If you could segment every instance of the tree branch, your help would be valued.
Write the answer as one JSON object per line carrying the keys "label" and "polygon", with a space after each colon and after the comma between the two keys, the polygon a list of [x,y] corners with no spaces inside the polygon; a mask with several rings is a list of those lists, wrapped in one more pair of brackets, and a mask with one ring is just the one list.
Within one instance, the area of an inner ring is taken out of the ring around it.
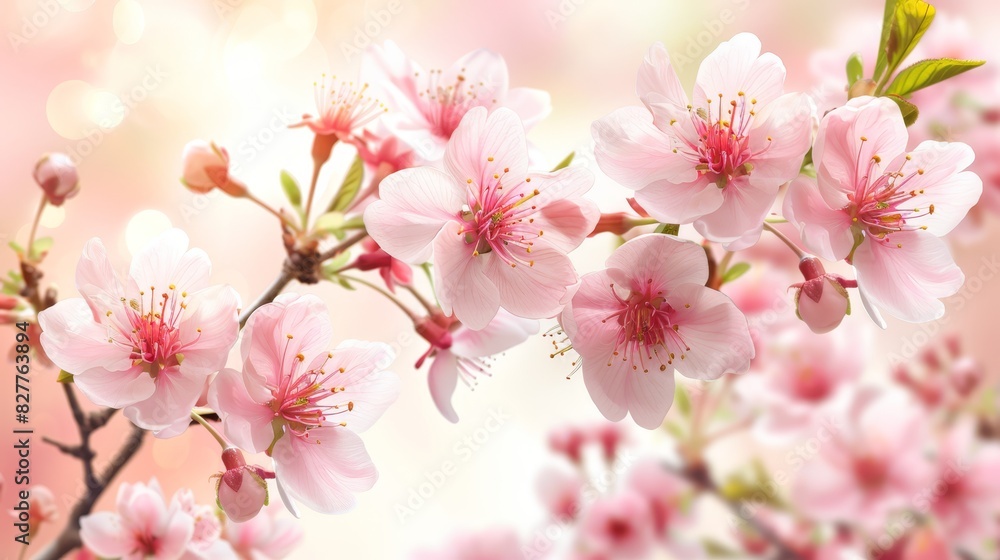
{"label": "tree branch", "polygon": [[100,477],[93,480],[93,484],[88,484],[87,491],[75,505],[69,517],[67,524],[57,538],[37,555],[33,560],[57,560],[64,555],[82,544],[79,533],[79,523],[81,518],[89,514],[99,498],[117,475],[139,449],[146,431],[133,425],[131,431],[122,448],[118,451]]}

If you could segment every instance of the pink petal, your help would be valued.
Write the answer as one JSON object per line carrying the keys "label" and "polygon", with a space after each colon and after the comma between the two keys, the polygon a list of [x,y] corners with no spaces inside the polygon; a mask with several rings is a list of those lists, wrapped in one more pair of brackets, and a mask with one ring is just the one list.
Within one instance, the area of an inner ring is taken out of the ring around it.
{"label": "pink petal", "polygon": [[327,353],[332,336],[332,326],[326,306],[316,295],[281,294],[274,302],[260,307],[251,316],[244,327],[241,351],[246,372],[262,384],[278,387],[280,376],[292,370],[292,363],[300,353],[309,359]]}
{"label": "pink petal", "polygon": [[868,237],[855,252],[854,261],[860,290],[874,305],[901,319],[911,322],[928,322],[942,317],[945,309],[939,298],[950,296],[960,289],[964,281],[964,275],[954,261],[946,244],[938,238],[925,232],[916,231],[895,233],[887,237],[888,243]]}
{"label": "pink petal", "polygon": [[428,382],[432,399],[439,412],[450,422],[457,423],[458,417],[451,400],[457,385],[458,375],[458,357],[450,351],[439,351],[433,360],[428,372]]}
{"label": "pink petal", "polygon": [[[584,363],[593,362],[595,367],[600,364],[604,368],[612,355],[620,328],[614,321],[605,321],[612,311],[620,309],[621,305],[610,285],[615,282],[607,269],[585,275],[581,279],[579,287],[572,299],[571,305],[567,306],[563,313],[563,326],[573,342],[575,350],[585,358]],[[623,292],[622,297],[627,297],[627,292]],[[586,365],[584,369],[586,375]]]}
{"label": "pink petal", "polygon": [[359,436],[352,431],[337,427],[323,427],[310,430],[308,439],[287,434],[280,438],[274,447],[273,454],[277,476],[289,496],[320,513],[343,513],[353,508],[357,502],[353,493],[370,490],[379,476]]}
{"label": "pink petal", "polygon": [[477,107],[468,111],[449,141],[444,160],[446,168],[455,179],[464,184],[469,178],[475,186],[495,183],[494,174],[504,176],[504,184],[515,185],[520,184],[526,176],[528,161],[527,145],[523,125],[515,112],[505,108],[500,108],[487,115],[487,108]]}
{"label": "pink petal", "polygon": [[187,514],[179,511],[175,511],[160,534],[158,535],[156,560],[170,560],[181,556],[191,541],[194,530],[194,520]]}
{"label": "pink petal", "polygon": [[763,186],[781,185],[795,178],[799,173],[804,156],[811,146],[815,112],[815,107],[810,97],[803,93],[789,93],[768,104],[757,113],[750,135],[753,169],[749,177],[751,183]]}
{"label": "pink petal", "polygon": [[690,350],[684,348],[672,349],[679,356],[683,353],[685,358],[672,360],[674,367],[685,376],[697,379],[715,379],[726,373],[742,373],[746,372],[755,353],[746,318],[726,295],[701,285],[687,284],[675,288],[666,294],[667,302],[675,311],[671,318],[679,328],[678,333]]}
{"label": "pink petal", "polygon": [[[842,208],[846,206],[865,176],[875,177],[881,174],[892,159],[905,151],[908,135],[898,106],[891,99],[883,98],[860,97],[850,100],[847,104],[828,113],[822,120],[813,149],[813,159],[816,164],[818,182],[821,194],[830,208]],[[869,165],[874,155],[879,155],[883,164],[873,163],[869,173]]]}
{"label": "pink petal", "polygon": [[654,126],[651,112],[638,107],[627,107],[616,111],[592,124],[591,129],[595,142],[595,157],[602,171],[614,180],[627,187],[637,191],[667,179],[674,183],[686,183],[695,180],[698,176],[693,164],[679,154],[675,154],[669,136]]}
{"label": "pink petal", "polygon": [[82,254],[76,270],[76,286],[79,292],[91,303],[91,307],[96,315],[104,313],[107,309],[100,309],[110,303],[117,307],[120,298],[123,293],[122,283],[117,276],[107,254],[105,247],[99,238],[92,238],[84,246]]}
{"label": "pink petal", "polygon": [[188,236],[182,231],[176,228],[167,231],[155,238],[136,255],[132,262],[129,273],[131,290],[148,292],[153,286],[158,292],[165,293],[171,291],[169,286],[174,285],[178,294],[185,291],[191,293],[207,287],[211,266],[207,253],[199,249],[188,250]]}
{"label": "pink petal", "polygon": [[430,167],[422,167],[401,170],[383,179],[379,187],[380,200],[373,203],[365,209],[364,222],[369,233],[384,250],[395,258],[415,264],[426,262],[431,256],[432,242],[447,222],[457,219],[466,200],[463,188],[451,176]]}
{"label": "pink petal", "polygon": [[101,511],[87,515],[80,519],[80,535],[81,539],[88,549],[101,557],[114,558],[120,558],[132,552],[135,546],[132,534],[122,527],[120,516],[114,513]]}
{"label": "pink petal", "polygon": [[465,243],[464,238],[447,227],[434,243],[435,263],[434,271],[435,279],[435,288],[444,314],[454,313],[461,322],[470,328],[477,329],[485,328],[496,314],[500,306],[500,294],[498,289],[485,273],[491,254],[472,256],[476,245]]}
{"label": "pink petal", "polygon": [[177,367],[171,367],[160,370],[155,380],[155,390],[149,398],[131,405],[124,410],[124,414],[137,426],[151,430],[167,428],[176,421],[189,415],[192,409],[196,404],[204,389],[207,376],[199,374],[187,374]]}
{"label": "pink petal", "polygon": [[343,369],[334,375],[331,382],[345,388],[329,401],[340,403],[347,401],[353,402],[353,410],[332,417],[335,421],[346,422],[347,428],[356,432],[361,432],[369,428],[398,397],[400,390],[400,381],[396,373],[384,370],[390,366],[395,357],[393,350],[387,344],[349,340],[341,343],[332,351],[333,356],[324,367],[324,371],[331,372]]}
{"label": "pink petal", "polygon": [[551,113],[551,95],[546,91],[530,88],[512,88],[507,94],[502,104],[514,111],[521,119],[526,130],[532,128]]}
{"label": "pink petal", "polygon": [[538,332],[539,324],[536,320],[526,319],[516,316],[505,310],[501,309],[493,320],[483,330],[475,330],[467,328],[461,328],[453,333],[453,343],[451,349],[454,353],[463,357],[484,357],[494,355],[509,349],[525,341],[531,336]]}
{"label": "pink petal", "polygon": [[109,341],[109,333],[108,328],[95,321],[94,316],[85,300],[80,298],[73,298],[58,302],[53,306],[41,312],[38,318],[42,331],[40,342],[48,357],[63,370],[75,374],[80,374],[95,368],[115,371],[128,369],[131,364],[130,355],[131,349]]}
{"label": "pink petal", "polygon": [[700,107],[706,107],[706,99],[718,103],[718,94],[723,94],[726,99],[736,99],[738,93],[742,91],[748,99],[757,99],[759,104],[764,105],[772,102],[782,95],[785,75],[785,69],[780,59],[772,53],[760,54],[761,46],[760,40],[754,35],[749,33],[740,33],[728,41],[722,43],[702,61],[697,74],[693,104]]}
{"label": "pink petal", "polygon": [[675,380],[673,370],[660,371],[651,368],[649,372],[635,371],[627,372],[626,390],[629,412],[637,425],[646,429],[652,430],[660,427],[673,402],[675,387]]}
{"label": "pink petal", "polygon": [[[983,190],[983,183],[979,176],[970,171],[964,171],[973,161],[975,155],[971,147],[959,142],[944,142],[924,141],[910,153],[910,161],[898,160],[890,164],[890,168],[900,168],[901,174],[912,176],[904,183],[907,191],[918,191],[917,196],[911,198],[904,204],[913,209],[921,209],[922,213],[927,213],[932,204],[935,212],[919,218],[907,219],[907,225],[926,225],[928,232],[939,237],[947,234],[964,219],[968,212],[979,200]],[[919,168],[924,173],[914,175]]]}
{"label": "pink petal", "polygon": [[561,303],[569,286],[577,281],[576,273],[569,258],[563,253],[549,249],[533,251],[529,253],[511,246],[511,251],[521,260],[534,262],[532,267],[522,263],[514,267],[491,254],[486,255],[488,262],[485,272],[495,285],[499,293],[500,306],[520,317],[540,319],[554,316],[563,308]]}
{"label": "pink petal", "polygon": [[[479,95],[497,99],[505,99],[509,85],[509,79],[507,66],[502,56],[498,53],[481,47],[463,56],[453,63],[450,70],[455,76],[462,75],[475,84],[484,84],[477,87],[482,89]],[[454,81],[442,82],[450,84]]]}
{"label": "pink petal", "polygon": [[650,280],[661,289],[668,291],[678,286],[691,283],[704,285],[708,279],[708,264],[704,248],[692,241],[661,234],[647,234],[636,237],[617,248],[607,260],[606,264],[612,277],[624,287],[630,289]]}
{"label": "pink petal", "polygon": [[117,371],[109,371],[98,368],[91,369],[75,376],[74,383],[95,405],[122,408],[147,399],[155,392],[155,382],[139,365],[125,370]]}
{"label": "pink petal", "polygon": [[236,341],[239,332],[238,311],[241,305],[239,295],[231,286],[215,285],[189,295],[189,302],[180,326],[183,359],[181,367],[186,373],[206,375],[217,371],[224,366],[230,350]]}
{"label": "pink petal", "polygon": [[846,212],[829,208],[821,195],[815,180],[802,174],[789,185],[783,205],[783,216],[797,226],[803,243],[810,250],[823,259],[837,261],[847,257],[854,243],[850,217]]}
{"label": "pink petal", "polygon": [[535,240],[535,247],[549,246],[564,252],[569,252],[577,248],[593,230],[600,216],[600,211],[596,204],[584,197],[594,183],[593,173],[581,167],[569,167],[554,173],[540,173],[531,175],[532,180],[531,184],[541,193],[532,200],[539,209],[532,217],[539,231],[545,232],[543,237]]}
{"label": "pink petal", "polygon": [[616,357],[611,360],[611,352],[594,356],[583,356],[583,374],[585,385],[591,398],[598,409],[609,421],[617,422],[623,419],[628,411],[629,405],[630,376],[632,372],[630,365],[626,362]]}
{"label": "pink petal", "polygon": [[254,400],[248,393],[244,376],[241,372],[227,368],[220,371],[210,386],[208,398],[209,406],[219,414],[223,422],[226,437],[241,449],[257,453],[265,451],[269,447],[273,437],[271,422],[275,415],[269,407]]}
{"label": "pink petal", "polygon": [[780,184],[761,186],[748,182],[745,176],[732,181],[723,190],[723,203],[718,209],[695,222],[695,229],[707,239],[721,243],[726,250],[735,251],[745,249],[756,243],[762,230],[762,224],[775,202]]}
{"label": "pink petal", "polygon": [[636,192],[634,197],[650,215],[662,223],[683,224],[690,223],[716,211],[724,202],[722,191],[715,184],[702,177],[687,183],[674,183],[667,180],[659,180]]}
{"label": "pink petal", "polygon": [[637,94],[644,104],[669,102],[685,111],[688,104],[688,98],[675,71],[672,67],[668,52],[662,43],[656,42],[649,48],[638,73],[636,88]]}

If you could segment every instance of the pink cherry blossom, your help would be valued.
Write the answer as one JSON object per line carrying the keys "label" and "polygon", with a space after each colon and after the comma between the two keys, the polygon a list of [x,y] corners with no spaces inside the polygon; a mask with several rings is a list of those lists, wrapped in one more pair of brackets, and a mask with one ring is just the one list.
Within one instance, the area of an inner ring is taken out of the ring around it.
{"label": "pink cherry blossom", "polygon": [[774,202],[780,187],[798,174],[804,155],[809,149],[814,116],[813,102],[806,94],[795,93],[783,94],[785,68],[778,57],[770,53],[760,54],[761,44],[755,35],[742,33],[723,43],[702,62],[697,75],[693,98],[689,100],[662,44],[652,45],[639,71],[636,91],[645,108],[628,107],[617,111],[593,124],[597,162],[608,176],[636,192],[635,198],[653,217],[665,223],[693,223],[699,234],[732,250],[745,249],[758,241],[763,221]]}
{"label": "pink cherry blossom", "polygon": [[331,351],[327,350],[332,336],[332,326],[325,303],[313,295],[284,294],[256,310],[245,325],[241,349],[243,370],[222,369],[209,391],[209,403],[222,417],[226,436],[240,448],[253,452],[266,452],[273,457],[278,491],[289,510],[296,514],[294,499],[322,513],[341,513],[355,505],[355,493],[370,489],[378,478],[376,470],[358,433],[370,427],[398,396],[399,378],[385,369],[393,359],[393,351],[385,344],[346,340]]}
{"label": "pink cherry blossom", "polygon": [[600,498],[591,505],[585,513],[580,525],[581,539],[585,546],[594,552],[618,559],[645,558],[652,548],[655,534],[654,520],[649,503],[644,497],[632,491],[626,490],[613,495]]}
{"label": "pink cherry blossom", "polygon": [[569,167],[553,173],[528,173],[528,155],[523,126],[514,111],[502,108],[489,113],[482,106],[470,110],[448,143],[444,162],[447,172],[428,167],[402,170],[385,178],[380,187],[380,199],[369,206],[363,215],[369,233],[387,253],[396,258],[415,264],[430,260],[434,263],[435,287],[444,314],[453,314],[470,329],[484,329],[502,308],[523,318],[547,318],[561,311],[561,300],[578,278],[566,253],[576,248],[592,230],[600,214],[595,204],[583,198],[594,182],[591,173],[580,167]]}
{"label": "pink cherry blossom", "polygon": [[280,560],[289,556],[305,535],[302,527],[294,521],[277,515],[275,508],[271,507],[261,514],[244,523],[237,523],[227,518],[224,526],[222,539],[226,539],[240,560]]}
{"label": "pink cherry blossom", "polygon": [[362,76],[381,89],[394,110],[387,120],[391,129],[415,150],[416,155],[426,162],[440,161],[446,145],[467,112],[480,106],[491,112],[502,107],[510,108],[522,119],[525,128],[530,128],[542,120],[551,110],[550,97],[545,91],[528,88],[510,88],[506,63],[499,54],[485,49],[480,49],[466,54],[446,70],[438,69],[424,70],[416,62],[409,60],[393,42],[387,41],[383,46],[373,45],[365,53],[362,63]]}
{"label": "pink cherry blossom", "polygon": [[754,424],[753,434],[762,442],[774,444],[790,444],[821,431],[827,435],[837,427],[828,425],[836,410],[832,408],[840,399],[849,397],[854,382],[861,376],[866,359],[862,337],[850,332],[841,332],[820,336],[799,327],[787,329],[769,341],[767,352],[769,358],[762,372],[746,376],[738,380],[737,391],[748,406],[761,409]]}
{"label": "pink cherry blossom", "polygon": [[396,285],[408,285],[412,280],[412,270],[409,265],[404,262],[394,258],[379,247],[377,243],[368,236],[361,243],[364,252],[357,257],[353,262],[342,270],[356,269],[364,271],[377,270],[390,292],[395,293]]}
{"label": "pink cherry blossom", "polygon": [[919,495],[916,507],[923,513],[931,513],[943,529],[950,542],[975,545],[996,536],[996,517],[1000,510],[1000,482],[996,475],[1000,466],[1000,445],[993,443],[976,444],[975,424],[968,418],[956,426],[947,434],[937,457],[935,480],[928,490]]}
{"label": "pink cherry blossom", "polygon": [[606,262],[607,270],[585,275],[571,303],[562,314],[564,329],[582,358],[584,380],[592,399],[607,419],[618,422],[629,412],[637,424],[648,429],[659,427],[671,405],[674,394],[674,370],[695,379],[715,379],[727,372],[742,373],[748,370],[754,351],[746,319],[727,296],[704,286],[709,276],[705,250],[696,243],[661,234],[648,234],[632,239],[617,249]]}
{"label": "pink cherry blossom", "polygon": [[148,485],[123,483],[120,487],[117,498],[116,512],[97,512],[80,518],[80,535],[84,545],[101,557],[128,560],[178,560],[184,556],[194,533],[194,519],[181,509],[181,504],[175,499],[168,507],[157,482],[154,478]]}
{"label": "pink cherry blossom", "polygon": [[236,560],[237,558],[229,543],[221,538],[222,525],[214,506],[196,503],[193,492],[189,489],[179,489],[172,498],[171,506],[188,515],[194,525],[190,541],[181,560]]}
{"label": "pink cherry blossom", "polygon": [[961,143],[925,142],[906,153],[907,131],[897,104],[886,98],[859,97],[824,116],[813,151],[818,185],[806,180],[793,183],[784,204],[785,217],[798,225],[803,243],[821,257],[830,260],[844,259],[855,266],[862,301],[873,320],[884,327],[880,309],[909,322],[931,321],[942,316],[945,308],[939,299],[956,293],[965,279],[941,237],[957,225],[980,197],[983,182],[973,172],[963,171],[975,157],[970,147]]}
{"label": "pink cherry blossom", "polygon": [[195,140],[188,143],[183,150],[182,159],[183,172],[181,182],[190,190],[197,193],[204,194],[218,188],[230,195],[238,197],[247,195],[247,190],[245,185],[230,175],[230,157],[226,149],[218,146],[213,142],[206,142],[202,140]]}
{"label": "pink cherry blossom", "polygon": [[584,482],[577,470],[570,470],[563,468],[550,467],[539,474],[536,485],[538,495],[549,514],[556,520],[565,522],[576,518],[582,509]]}
{"label": "pink cherry blossom", "polygon": [[911,506],[915,496],[928,487],[930,470],[921,444],[928,439],[928,421],[920,408],[902,392],[867,389],[859,391],[855,398],[846,403],[831,424],[837,429],[816,433],[821,445],[817,455],[811,458],[799,469],[793,482],[791,498],[798,511],[814,519],[853,522],[870,532],[878,531],[891,513]]}
{"label": "pink cherry blossom", "polygon": [[[10,515],[15,519],[14,523],[27,523],[29,538],[33,538],[38,532],[43,524],[55,521],[59,516],[58,508],[55,497],[47,487],[39,485],[33,485],[28,490],[27,502],[28,506],[27,519],[22,519],[21,514],[26,512],[22,510],[11,510]],[[0,478],[0,488],[2,488],[2,478]]]}
{"label": "pink cherry blossom", "polygon": [[846,287],[856,287],[855,281],[845,279],[836,274],[827,274],[818,258],[807,256],[800,260],[799,267],[805,277],[805,281],[791,285],[795,290],[796,315],[815,333],[820,334],[826,333],[836,328],[851,311],[849,297]]}
{"label": "pink cherry blossom", "polygon": [[584,445],[589,443],[589,434],[577,425],[570,425],[563,427],[554,429],[550,432],[548,440],[549,446],[551,450],[566,457],[572,462],[577,464],[581,462]]}
{"label": "pink cherry blossom", "polygon": [[428,372],[428,382],[432,398],[437,408],[445,418],[454,423],[459,419],[451,401],[459,380],[469,387],[474,389],[480,378],[491,375],[491,356],[499,354],[523,342],[538,331],[538,321],[520,318],[500,310],[485,328],[477,331],[460,324],[450,335],[450,347],[434,349],[434,358]]}
{"label": "pink cherry blossom", "polygon": [[86,243],[76,273],[76,286],[83,298],[63,300],[38,315],[42,329],[41,344],[52,362],[75,376],[74,383],[94,404],[125,409],[124,414],[139,427],[159,431],[188,416],[204,389],[208,376],[223,366],[238,334],[239,295],[229,286],[207,284],[211,268],[207,255],[200,249],[188,249],[188,237],[175,228],[157,237],[135,256],[125,282],[118,279],[102,242],[95,238]]}
{"label": "pink cherry blossom", "polygon": [[315,99],[318,115],[303,115],[303,121],[290,126],[295,127],[307,126],[317,137],[332,137],[345,141],[352,141],[363,134],[363,127],[381,116],[389,110],[383,102],[373,96],[369,90],[369,84],[350,81],[338,80],[337,76],[328,76],[324,74],[319,82],[314,84]]}
{"label": "pink cherry blossom", "polygon": [[627,477],[627,487],[648,501],[652,517],[654,532],[659,539],[666,539],[676,529],[690,526],[693,520],[691,513],[690,503],[694,496],[694,490],[688,482],[669,471],[654,458],[646,458],[639,461],[630,471]]}

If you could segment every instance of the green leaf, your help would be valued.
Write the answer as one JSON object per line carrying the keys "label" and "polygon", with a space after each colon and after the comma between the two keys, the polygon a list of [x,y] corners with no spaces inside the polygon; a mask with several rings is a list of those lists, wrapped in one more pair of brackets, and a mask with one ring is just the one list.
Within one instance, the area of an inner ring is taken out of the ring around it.
{"label": "green leaf", "polygon": [[35,240],[32,246],[30,257],[33,261],[39,259],[44,254],[50,251],[54,242],[51,237],[43,237]]}
{"label": "green leaf", "polygon": [[354,291],[355,289],[352,284],[350,284],[347,280],[340,276],[335,277],[335,281],[343,287],[348,290]]}
{"label": "green leaf", "polygon": [[655,227],[654,233],[667,234],[677,236],[679,233],[679,224],[660,224],[656,229]]}
{"label": "green leaf", "polygon": [[682,383],[677,383],[675,389],[674,401],[678,409],[682,414],[683,416],[688,417],[691,412],[691,402],[686,389]]}
{"label": "green leaf", "polygon": [[859,80],[863,78],[863,65],[862,58],[860,53],[854,52],[849,58],[846,65],[847,81],[848,86],[852,85]]}
{"label": "green leaf", "polygon": [[886,72],[879,84],[884,84],[916,46],[931,24],[935,15],[935,8],[922,0],[898,0],[892,18],[892,26],[885,44],[886,60]]}
{"label": "green leaf", "polygon": [[296,208],[300,208],[302,202],[301,191],[297,182],[291,174],[285,170],[281,170],[280,175],[281,184],[285,194],[290,203]]}
{"label": "green leaf", "polygon": [[887,97],[897,103],[900,109],[906,126],[910,126],[916,122],[919,112],[917,106],[899,96],[894,94],[887,95]]}
{"label": "green leaf", "polygon": [[57,382],[62,383],[74,383],[74,376],[64,370],[60,370],[59,374],[57,378]]}
{"label": "green leaf", "polygon": [[341,185],[337,193],[329,206],[328,211],[344,212],[356,198],[360,190],[363,178],[364,170],[363,162],[360,156],[357,156],[352,164]]}
{"label": "green leaf", "polygon": [[10,248],[18,254],[23,256],[25,253],[24,248],[19,244],[14,241],[10,241],[8,244]]}
{"label": "green leaf", "polygon": [[874,71],[873,79],[878,81],[881,77],[886,68],[887,63],[886,54],[886,47],[897,3],[897,0],[886,0],[884,8],[883,20],[876,64]]}
{"label": "green leaf", "polygon": [[551,170],[554,172],[563,169],[569,166],[573,160],[575,156],[575,152],[571,152]]}
{"label": "green leaf", "polygon": [[338,211],[332,211],[319,216],[314,223],[314,229],[320,231],[332,233],[342,230],[345,223],[344,214]]}
{"label": "green leaf", "polygon": [[345,250],[323,264],[323,270],[326,271],[328,270],[334,273],[349,262],[351,255],[350,250]]}
{"label": "green leaf", "polygon": [[913,92],[948,79],[983,65],[986,61],[980,60],[961,60],[945,58],[922,60],[900,71],[886,91],[887,94],[894,94],[906,97]]}
{"label": "green leaf", "polygon": [[733,265],[724,272],[722,279],[723,284],[736,280],[750,270],[751,265],[746,262],[741,262]]}

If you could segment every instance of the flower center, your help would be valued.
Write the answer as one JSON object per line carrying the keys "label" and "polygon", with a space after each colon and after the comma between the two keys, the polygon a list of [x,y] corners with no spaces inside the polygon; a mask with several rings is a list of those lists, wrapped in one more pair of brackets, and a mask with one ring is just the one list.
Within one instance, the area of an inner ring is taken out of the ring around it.
{"label": "flower center", "polygon": [[[178,293],[175,285],[170,284],[167,291],[159,292],[155,286],[150,286],[148,302],[146,298],[147,292],[143,290],[139,291],[139,299],[120,298],[123,312],[118,318],[125,318],[116,325],[124,339],[109,338],[110,342],[131,348],[130,358],[134,365],[147,364],[147,370],[154,374],[161,368],[179,364],[182,359],[183,346],[179,328],[182,315],[187,307],[187,292]],[[105,315],[110,318],[116,314],[109,309]],[[198,327],[196,341],[202,330]]]}
{"label": "flower center", "polygon": [[[911,161],[911,156],[907,154],[899,169],[882,171],[877,167],[883,159],[876,153],[867,162],[867,166],[853,195],[849,195],[849,203],[845,210],[851,217],[855,231],[892,246],[890,235],[896,232],[920,230],[926,230],[928,226],[908,224],[907,221],[934,214],[935,210],[934,204],[929,204],[925,207],[917,207],[908,203],[913,198],[924,193],[923,189],[907,189],[907,185],[913,178],[924,174],[924,169],[919,168],[909,173],[903,173],[902,169],[906,162]],[[868,140],[865,136],[860,137],[862,147]],[[859,153],[859,176],[862,172]],[[902,248],[901,244],[895,243],[896,248]]]}
{"label": "flower center", "polygon": [[649,366],[659,364],[658,369],[664,372],[671,365],[679,352],[681,360],[690,349],[679,333],[679,325],[673,321],[674,309],[666,302],[662,291],[655,291],[650,278],[641,288],[631,290],[627,298],[622,298],[615,289],[614,283],[610,284],[611,291],[620,304],[620,308],[602,321],[603,324],[613,319],[620,327],[617,336],[614,349],[608,361],[608,366],[612,365],[614,359],[618,357],[631,364],[633,372],[641,368],[644,373],[649,373]]}
{"label": "flower center", "polygon": [[796,396],[804,400],[811,401],[818,401],[823,399],[829,394],[830,388],[830,384],[825,376],[810,366],[802,366],[795,377],[793,386]]}
{"label": "flower center", "polygon": [[858,482],[863,488],[870,489],[878,488],[885,483],[888,474],[885,462],[879,458],[866,455],[856,459],[854,462],[854,473]]}
{"label": "flower center", "polygon": [[[488,107],[497,103],[492,90],[482,81],[474,82],[467,79],[464,67],[451,84],[444,81],[442,69],[428,71],[417,95],[424,101],[423,114],[431,124],[433,133],[441,138],[448,139],[457,128],[465,114],[474,107],[481,106]],[[413,76],[417,79],[421,78],[419,72]]]}
{"label": "flower center", "polygon": [[[529,256],[535,241],[545,233],[534,224],[533,214],[538,210],[537,205],[527,203],[541,192],[537,189],[527,190],[532,178],[525,178],[524,183],[510,187],[502,182],[510,168],[504,168],[502,173],[495,173],[480,186],[471,178],[467,179],[467,205],[459,215],[464,224],[459,232],[468,244],[475,244],[474,257],[491,252],[515,269],[519,263],[530,267],[535,263]],[[495,161],[492,156],[487,158],[489,163]]]}
{"label": "flower center", "polygon": [[[308,431],[318,427],[333,425],[327,420],[332,416],[352,411],[355,407],[353,401],[338,399],[337,395],[345,391],[347,387],[334,383],[336,375],[343,374],[345,370],[341,367],[328,373],[323,367],[333,355],[328,352],[326,359],[320,367],[315,369],[306,369],[304,355],[298,354],[292,362],[291,371],[281,377],[278,386],[270,387],[272,398],[268,405],[274,413],[274,421],[287,427],[290,432],[299,437],[308,438]],[[346,426],[345,421],[336,425]],[[292,339],[293,335],[287,335],[288,340]],[[276,433],[276,437],[280,437],[280,433]]]}
{"label": "flower center", "polygon": [[[706,176],[720,188],[724,188],[736,178],[751,174],[754,169],[750,159],[768,150],[772,139],[768,137],[768,145],[756,154],[751,150],[749,132],[755,116],[757,99],[747,99],[743,91],[726,104],[722,92],[717,97],[717,111],[713,111],[713,99],[707,99],[707,109],[687,106],[696,137],[692,138],[682,134],[676,135],[677,145],[673,152],[682,154],[694,163],[700,175]],[[675,119],[670,125],[677,124]]]}

